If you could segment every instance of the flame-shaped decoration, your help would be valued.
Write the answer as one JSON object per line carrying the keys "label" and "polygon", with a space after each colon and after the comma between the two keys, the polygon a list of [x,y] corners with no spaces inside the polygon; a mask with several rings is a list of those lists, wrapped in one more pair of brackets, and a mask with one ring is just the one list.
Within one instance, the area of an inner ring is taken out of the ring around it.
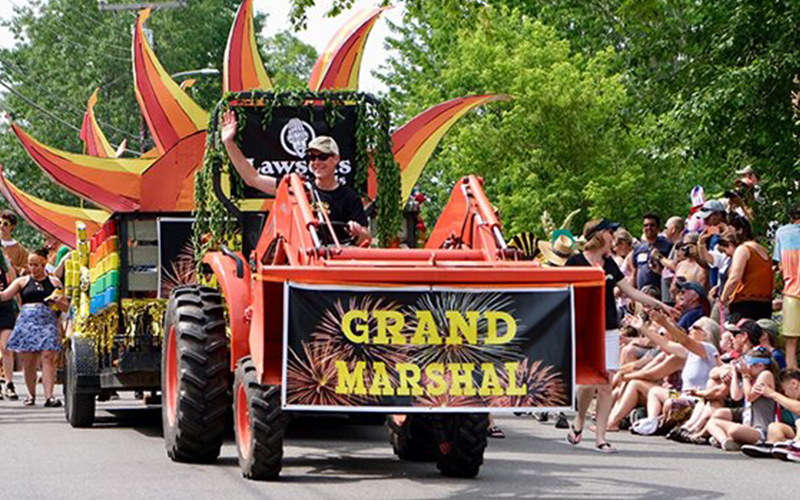
{"label": "flame-shaped decoration", "polygon": [[88,199],[110,211],[132,212],[138,209],[141,195],[141,174],[153,163],[155,159],[143,159],[101,158],[70,153],[46,146],[25,133],[18,125],[12,123],[12,129],[32,159],[56,182],[77,195]]}
{"label": "flame-shaped decoration", "polygon": [[269,90],[274,87],[266,71],[258,50],[254,29],[252,0],[245,0],[240,6],[230,32],[224,56],[223,73],[223,93],[259,89]]}
{"label": "flame-shaped decoration", "polygon": [[93,234],[110,217],[110,213],[102,210],[73,207],[52,203],[33,196],[21,190],[3,176],[2,166],[0,166],[0,192],[18,214],[34,227],[40,231],[57,239],[67,246],[74,247],[76,241],[75,226],[77,221],[83,221],[86,225],[89,234]]}
{"label": "flame-shaped decoration", "polygon": [[511,98],[504,95],[479,95],[454,99],[432,107],[421,113],[395,132],[392,137],[393,141],[393,153],[401,171],[402,200],[407,200],[425,165],[442,138],[458,119],[474,108],[483,104],[494,101],[505,101]]}
{"label": "flame-shaped decoration", "polygon": [[81,139],[85,145],[85,153],[92,156],[108,158],[112,158],[116,157],[116,153],[98,124],[94,112],[94,107],[98,98],[97,96],[99,89],[96,89],[91,96],[87,103],[87,108],[85,112],[80,134]]}
{"label": "flame-shaped decoration", "polygon": [[163,154],[180,140],[206,128],[208,121],[208,114],[188,96],[170,76],[155,56],[144,35],[143,26],[150,14],[149,8],[139,12],[133,39],[133,68],[136,96],[143,114],[155,141],[159,153]]}
{"label": "flame-shaped decoration", "polygon": [[365,43],[374,25],[381,13],[393,7],[387,6],[363,10],[357,13],[339,29],[321,54],[313,67],[308,86],[313,92],[325,89],[354,90],[358,89],[358,81]]}

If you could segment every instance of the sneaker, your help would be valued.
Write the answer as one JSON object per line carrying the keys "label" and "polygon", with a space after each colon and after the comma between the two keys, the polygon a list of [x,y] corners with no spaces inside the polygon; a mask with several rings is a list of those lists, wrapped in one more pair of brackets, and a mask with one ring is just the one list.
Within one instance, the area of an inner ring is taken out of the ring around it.
{"label": "sneaker", "polygon": [[541,423],[545,423],[548,422],[549,418],[548,412],[542,412],[540,413],[533,413],[533,418],[537,421]]}
{"label": "sneaker", "polygon": [[714,447],[719,448],[721,447],[721,445],[717,439],[713,437],[710,437],[709,440],[709,444]]}
{"label": "sneaker", "polygon": [[800,462],[800,453],[794,452],[789,452],[791,453],[787,453],[786,458],[788,461],[795,462]]}
{"label": "sneaker", "polygon": [[502,439],[506,437],[504,432],[497,426],[492,426],[487,429],[487,435],[489,438]]}
{"label": "sneaker", "polygon": [[730,438],[725,440],[722,444],[721,448],[725,451],[741,451],[742,447],[741,443],[739,443],[734,440]]}
{"label": "sneaker", "polygon": [[762,444],[748,445],[743,445],[740,450],[746,455],[750,457],[757,458],[772,458],[773,445],[766,443],[760,443]]}
{"label": "sneaker", "polygon": [[560,412],[555,423],[555,428],[561,429],[565,429],[569,428],[569,424],[566,416],[564,412]]}
{"label": "sneaker", "polygon": [[4,394],[5,392],[5,397],[11,401],[15,401],[19,399],[19,398],[15,390],[15,386],[13,382],[8,382],[5,389]]}

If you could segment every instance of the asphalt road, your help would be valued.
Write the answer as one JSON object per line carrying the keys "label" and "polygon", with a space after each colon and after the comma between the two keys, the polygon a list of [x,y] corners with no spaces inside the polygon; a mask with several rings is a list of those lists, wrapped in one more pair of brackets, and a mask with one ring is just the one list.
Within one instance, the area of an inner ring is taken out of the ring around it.
{"label": "asphalt road", "polygon": [[469,499],[473,498],[602,499],[792,499],[800,489],[800,464],[750,459],[738,453],[726,453],[707,447],[674,444],[661,438],[636,437],[626,433],[610,435],[622,453],[610,457],[593,451],[591,433],[577,449],[564,443],[564,432],[526,417],[501,417],[497,420],[509,436],[503,440],[491,440],[480,475],[471,481],[441,478],[433,463],[402,463],[394,457],[382,426],[356,425],[334,419],[314,419],[295,422],[288,435],[281,481],[270,483],[248,482],[241,477],[232,438],[225,443],[219,461],[213,465],[192,465],[173,463],[167,458],[162,441],[159,409],[147,409],[134,400],[103,403],[95,428],[71,429],[64,419],[63,409],[26,408],[19,402],[0,401],[0,500],[67,500],[185,499],[189,500],[278,499]]}

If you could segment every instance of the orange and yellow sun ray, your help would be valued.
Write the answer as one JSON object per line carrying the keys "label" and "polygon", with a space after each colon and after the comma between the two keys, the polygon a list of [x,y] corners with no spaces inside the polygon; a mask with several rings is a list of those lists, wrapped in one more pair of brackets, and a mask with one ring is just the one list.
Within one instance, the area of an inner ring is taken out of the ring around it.
{"label": "orange and yellow sun ray", "polygon": [[75,228],[78,221],[83,221],[86,225],[88,234],[94,234],[110,216],[109,212],[103,210],[72,207],[53,203],[46,201],[22,191],[7,179],[5,178],[0,165],[0,193],[19,215],[38,230],[55,238],[70,247],[74,247],[76,240]]}
{"label": "orange and yellow sun ray", "polygon": [[358,12],[338,30],[319,57],[314,65],[308,86],[313,92],[325,89],[354,90],[358,89],[358,81],[365,43],[374,25],[381,13],[393,7],[388,6],[366,9]]}
{"label": "orange and yellow sun ray", "polygon": [[208,121],[208,113],[193,101],[172,79],[156,57],[144,35],[143,26],[150,14],[150,9],[145,9],[139,13],[133,39],[133,69],[136,96],[160,154],[165,153],[181,139],[206,128]]}
{"label": "orange and yellow sun ray", "polygon": [[141,174],[154,163],[155,159],[138,159],[104,158],[70,153],[46,146],[27,134],[16,124],[12,122],[12,129],[31,158],[56,182],[77,195],[90,200],[108,210],[128,212],[138,210],[141,196]]}
{"label": "orange and yellow sun ray", "polygon": [[256,89],[271,90],[273,85],[266,71],[258,50],[254,29],[252,0],[245,0],[240,6],[228,37],[223,63],[223,93],[234,92]]}
{"label": "orange and yellow sun ray", "polygon": [[395,132],[392,137],[393,141],[393,153],[401,171],[401,183],[402,199],[407,199],[420,176],[428,160],[443,137],[452,126],[465,114],[476,107],[492,101],[509,100],[509,96],[499,95],[480,95],[459,98],[448,101],[432,107],[421,113]]}
{"label": "orange and yellow sun ray", "polygon": [[97,122],[94,111],[94,107],[98,99],[97,95],[99,89],[96,89],[91,96],[87,103],[87,107],[81,128],[80,137],[83,141],[85,145],[85,153],[92,156],[111,158],[115,157],[116,152],[107,139]]}

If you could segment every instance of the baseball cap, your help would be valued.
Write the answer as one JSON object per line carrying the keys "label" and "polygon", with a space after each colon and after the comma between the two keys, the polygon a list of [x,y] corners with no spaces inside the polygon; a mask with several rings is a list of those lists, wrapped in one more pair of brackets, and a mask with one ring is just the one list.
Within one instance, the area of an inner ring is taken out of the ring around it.
{"label": "baseball cap", "polygon": [[340,155],[339,149],[337,144],[335,140],[331,137],[327,136],[319,136],[314,139],[308,143],[307,150],[315,150],[320,152],[324,154],[331,154]]}
{"label": "baseball cap", "polygon": [[690,290],[694,291],[699,295],[701,299],[707,299],[707,295],[705,290],[703,286],[696,282],[686,281],[688,282],[678,282],[677,287],[680,290]]}
{"label": "baseball cap", "polygon": [[588,242],[592,237],[599,232],[605,230],[610,230],[613,232],[617,230],[620,227],[620,223],[615,223],[603,218],[596,224],[585,232],[584,237]]}
{"label": "baseball cap", "polygon": [[719,200],[709,200],[704,203],[700,212],[700,217],[705,219],[712,215],[713,213],[718,212],[724,213],[727,210],[723,202]]}
{"label": "baseball cap", "polygon": [[738,175],[754,175],[758,176],[758,175],[752,167],[752,166],[748,165],[741,169],[736,171],[737,176]]}

